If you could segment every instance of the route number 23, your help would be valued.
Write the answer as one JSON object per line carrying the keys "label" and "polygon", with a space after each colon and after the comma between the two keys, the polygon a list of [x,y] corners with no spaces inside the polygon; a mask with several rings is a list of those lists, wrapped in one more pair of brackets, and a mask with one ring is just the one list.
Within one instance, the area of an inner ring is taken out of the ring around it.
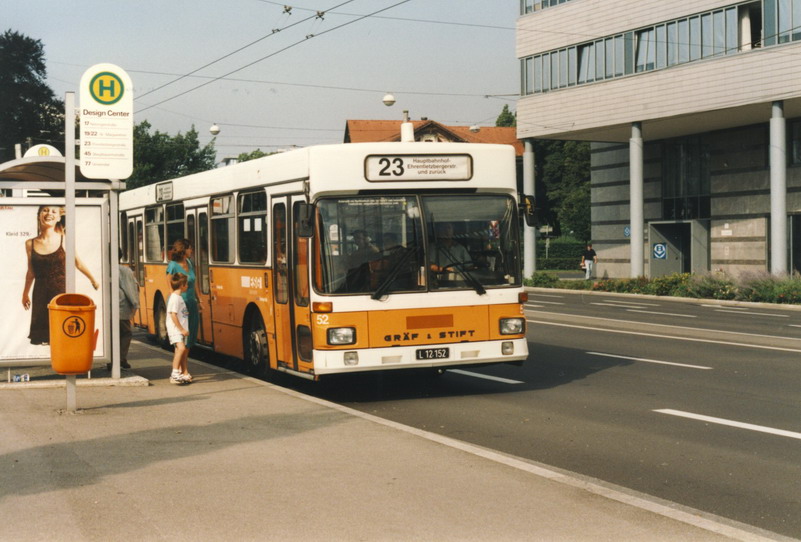
{"label": "route number 23", "polygon": [[379,176],[401,176],[405,173],[404,162],[402,158],[382,158],[378,161],[381,168],[379,172]]}

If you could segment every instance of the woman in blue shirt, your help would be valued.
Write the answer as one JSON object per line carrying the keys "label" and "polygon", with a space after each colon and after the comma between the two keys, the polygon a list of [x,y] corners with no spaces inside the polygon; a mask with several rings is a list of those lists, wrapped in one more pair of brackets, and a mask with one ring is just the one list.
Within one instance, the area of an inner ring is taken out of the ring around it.
{"label": "woman in blue shirt", "polygon": [[170,261],[167,267],[166,273],[168,277],[175,273],[181,273],[187,275],[188,286],[187,290],[181,294],[187,306],[189,314],[189,334],[186,341],[187,348],[194,346],[196,342],[199,323],[199,315],[200,309],[196,287],[196,276],[193,263],[190,258],[193,256],[193,248],[190,241],[186,239],[178,239],[173,244],[170,254]]}

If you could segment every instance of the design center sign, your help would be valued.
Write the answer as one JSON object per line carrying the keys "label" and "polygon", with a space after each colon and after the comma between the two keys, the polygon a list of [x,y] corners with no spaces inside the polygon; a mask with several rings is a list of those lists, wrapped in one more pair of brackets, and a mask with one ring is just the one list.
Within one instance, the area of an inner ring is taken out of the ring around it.
{"label": "design center sign", "polygon": [[80,84],[80,170],[85,177],[95,179],[126,179],[131,175],[133,168],[133,86],[130,78],[126,72],[114,64],[96,64],[83,73]]}

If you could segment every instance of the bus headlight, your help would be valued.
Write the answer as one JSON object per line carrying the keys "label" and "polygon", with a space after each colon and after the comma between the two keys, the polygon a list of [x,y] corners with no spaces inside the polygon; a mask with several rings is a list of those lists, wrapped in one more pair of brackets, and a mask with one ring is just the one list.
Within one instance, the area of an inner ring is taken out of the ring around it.
{"label": "bus headlight", "polygon": [[505,318],[500,320],[500,333],[503,335],[520,334],[524,333],[525,327],[525,320],[522,318]]}
{"label": "bus headlight", "polygon": [[329,345],[343,345],[354,344],[356,341],[356,328],[344,327],[342,328],[329,328],[327,331],[327,341]]}

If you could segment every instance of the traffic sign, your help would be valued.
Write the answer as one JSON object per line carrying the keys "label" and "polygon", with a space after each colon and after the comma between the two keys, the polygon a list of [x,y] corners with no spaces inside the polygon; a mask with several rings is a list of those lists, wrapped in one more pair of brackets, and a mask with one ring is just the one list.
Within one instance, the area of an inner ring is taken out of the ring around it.
{"label": "traffic sign", "polygon": [[667,245],[664,243],[653,243],[653,259],[667,259]]}
{"label": "traffic sign", "polygon": [[131,175],[133,168],[133,87],[131,79],[123,69],[113,64],[97,64],[85,71],[80,81],[80,168],[83,175],[93,179],[126,179]]}

